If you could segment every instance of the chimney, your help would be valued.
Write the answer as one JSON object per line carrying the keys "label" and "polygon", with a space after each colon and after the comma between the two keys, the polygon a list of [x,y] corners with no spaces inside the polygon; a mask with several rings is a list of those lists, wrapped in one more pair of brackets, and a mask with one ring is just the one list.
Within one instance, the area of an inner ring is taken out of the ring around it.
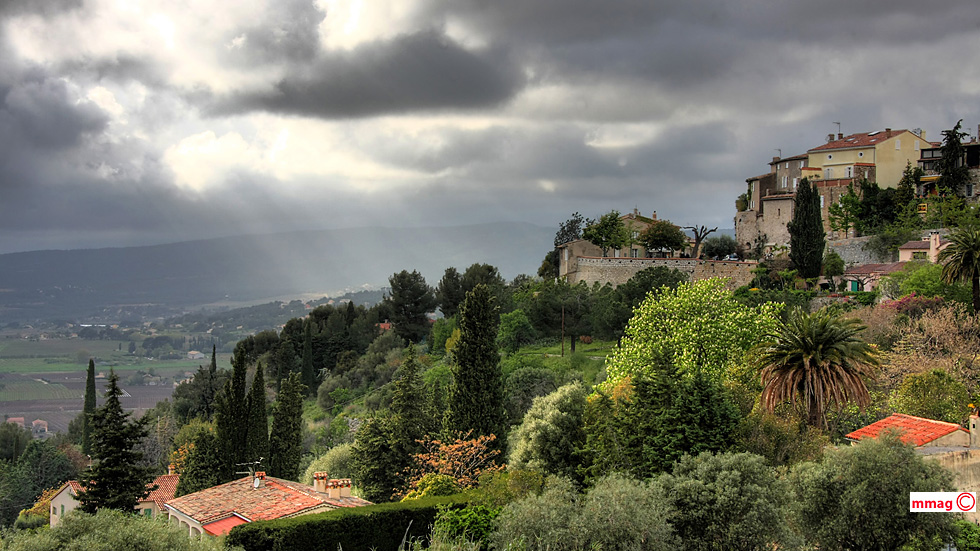
{"label": "chimney", "polygon": [[779,156],[773,156],[772,158],[772,162],[769,164],[774,164],[779,162],[780,158]]}
{"label": "chimney", "polygon": [[264,486],[265,481],[266,473],[265,471],[255,471],[253,478],[253,488],[257,489]]}
{"label": "chimney", "polygon": [[929,238],[929,261],[932,263],[937,263],[938,259],[940,244],[940,236],[938,231],[931,231]]}
{"label": "chimney", "polygon": [[657,212],[653,210],[651,218],[653,220],[657,220]]}
{"label": "chimney", "polygon": [[837,139],[840,140],[844,138],[843,134],[839,132],[837,135]]}
{"label": "chimney", "polygon": [[970,442],[969,448],[976,448],[980,447],[980,417],[976,414],[972,414],[969,420]]}
{"label": "chimney", "polygon": [[892,137],[892,130],[891,128],[887,128],[885,129],[886,139]]}
{"label": "chimney", "polygon": [[326,487],[326,483],[328,479],[328,472],[315,472],[313,476],[314,482],[313,486],[315,491],[319,493],[327,493]]}
{"label": "chimney", "polygon": [[828,143],[834,141],[834,135],[835,134],[831,133],[827,135],[826,140]]}

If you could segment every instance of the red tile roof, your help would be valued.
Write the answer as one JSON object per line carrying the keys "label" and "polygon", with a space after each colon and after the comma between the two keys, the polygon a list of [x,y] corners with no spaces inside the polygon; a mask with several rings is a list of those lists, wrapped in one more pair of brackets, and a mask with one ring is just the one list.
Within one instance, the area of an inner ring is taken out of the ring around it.
{"label": "red tile roof", "polygon": [[[904,244],[899,247],[900,250],[918,250],[922,249],[926,250],[930,249],[931,245],[929,240],[913,240]],[[940,247],[946,244],[950,241],[941,238],[940,243]]]}
{"label": "red tile roof", "polygon": [[202,528],[208,533],[215,536],[226,535],[234,527],[238,525],[248,523],[249,521],[238,515],[232,514],[227,517],[203,525]]}
{"label": "red tile roof", "polygon": [[168,474],[156,478],[152,484],[157,485],[158,489],[151,492],[147,498],[141,501],[154,501],[159,509],[163,511],[163,505],[168,501],[174,498],[180,474]]}
{"label": "red tile roof", "polygon": [[904,262],[893,262],[895,263],[873,264],[864,264],[850,267],[846,270],[844,275],[886,274],[889,274],[901,270],[906,263]]}
{"label": "red tile roof", "polygon": [[966,429],[957,424],[896,413],[887,418],[847,434],[846,438],[852,440],[860,440],[864,438],[877,438],[884,430],[893,429],[901,433],[900,439],[904,443],[911,443],[917,446],[922,446],[939,438],[961,430],[967,433]]}
{"label": "red tile roof", "polygon": [[302,514],[319,510],[370,505],[371,502],[355,497],[329,498],[325,495],[317,492],[310,486],[277,478],[265,476],[263,485],[253,489],[251,476],[247,476],[240,479],[168,501],[166,506],[186,515],[203,524],[215,521],[234,513],[253,521],[258,520],[269,520]]}
{"label": "red tile roof", "polygon": [[809,152],[870,147],[906,132],[906,128],[897,130],[892,130],[890,134],[885,131],[879,131],[868,133],[859,133],[850,135],[841,139],[831,141],[823,145],[810,149]]}

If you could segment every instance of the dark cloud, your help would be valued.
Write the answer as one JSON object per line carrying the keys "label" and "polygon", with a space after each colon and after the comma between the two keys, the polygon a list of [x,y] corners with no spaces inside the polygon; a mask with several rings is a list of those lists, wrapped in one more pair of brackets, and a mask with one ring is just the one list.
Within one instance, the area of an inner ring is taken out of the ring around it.
{"label": "dark cloud", "polygon": [[229,57],[243,64],[253,65],[257,63],[284,62],[309,62],[315,59],[319,50],[319,40],[318,27],[325,15],[311,0],[286,0],[268,4],[262,24],[245,29],[231,39],[241,37],[243,41],[240,47],[235,48]]}
{"label": "dark cloud", "polygon": [[502,50],[469,51],[445,36],[434,32],[423,32],[363,45],[349,52],[323,53],[312,65],[296,67],[270,91],[245,91],[217,101],[212,112],[220,114],[257,110],[332,118],[350,118],[417,110],[470,109],[496,106],[510,98],[523,86],[523,78],[513,60]]}
{"label": "dark cloud", "polygon": [[44,15],[45,16],[54,15],[77,9],[83,6],[84,0],[3,0],[0,4],[0,16],[12,16],[30,14]]}

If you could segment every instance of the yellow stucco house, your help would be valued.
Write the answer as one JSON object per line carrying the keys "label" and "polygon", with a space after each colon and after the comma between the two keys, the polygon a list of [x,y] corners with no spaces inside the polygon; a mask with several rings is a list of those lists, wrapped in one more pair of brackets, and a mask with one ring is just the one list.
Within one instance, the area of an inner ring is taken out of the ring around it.
{"label": "yellow stucco house", "polygon": [[897,131],[887,128],[883,131],[852,134],[846,137],[840,134],[823,145],[807,150],[808,161],[803,169],[803,176],[809,178],[811,182],[822,180],[835,180],[857,178],[867,174],[870,168],[873,168],[874,180],[882,187],[896,188],[908,163],[917,166],[922,149],[931,148],[935,145],[926,140],[924,131],[917,129],[913,131],[902,129]]}

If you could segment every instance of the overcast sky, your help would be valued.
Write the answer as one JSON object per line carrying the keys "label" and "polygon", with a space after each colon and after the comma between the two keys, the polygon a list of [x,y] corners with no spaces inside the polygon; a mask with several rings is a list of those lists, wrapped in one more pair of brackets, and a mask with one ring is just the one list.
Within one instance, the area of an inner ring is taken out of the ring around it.
{"label": "overcast sky", "polygon": [[587,216],[636,208],[682,224],[733,225],[734,199],[745,189],[745,178],[765,172],[777,147],[788,157],[820,144],[839,120],[844,134],[888,128],[924,128],[932,141],[960,118],[974,136],[980,119],[980,13],[974,0],[859,2],[839,0],[799,2],[748,0],[659,1],[643,0],[274,0],[0,0],[0,252],[158,243],[243,233],[382,225],[391,227],[523,221],[554,227],[576,210]]}

